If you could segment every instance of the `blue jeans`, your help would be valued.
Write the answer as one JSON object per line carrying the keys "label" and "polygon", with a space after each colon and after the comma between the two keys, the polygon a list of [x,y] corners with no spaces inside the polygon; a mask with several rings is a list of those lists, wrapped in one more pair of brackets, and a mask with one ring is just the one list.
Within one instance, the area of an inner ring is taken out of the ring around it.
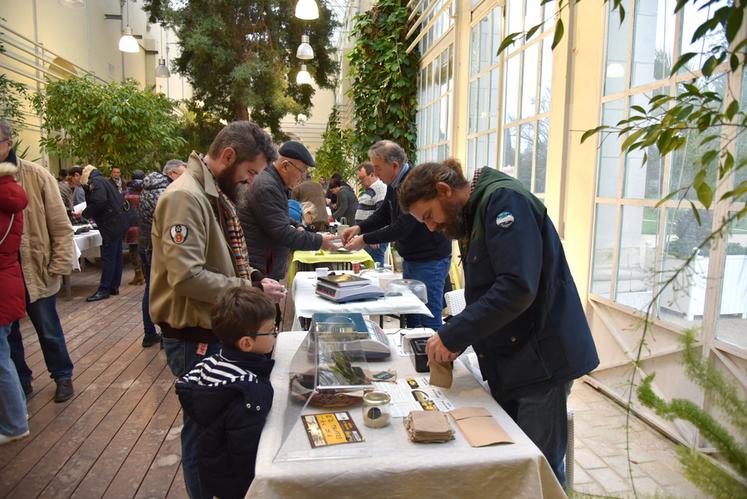
{"label": "blue jeans", "polygon": [[385,254],[389,243],[382,243],[377,248],[373,248],[367,244],[364,246],[364,250],[371,256],[375,263],[377,261],[382,268],[384,266],[385,258]]}
{"label": "blue jeans", "polygon": [[[193,499],[208,498],[212,496],[204,491],[200,482],[197,451],[199,435],[201,430],[198,424],[189,418],[186,412],[183,412],[183,427],[181,435],[182,454],[181,458],[185,483],[188,494]],[[203,357],[197,354],[198,343],[192,342],[187,342],[171,338],[163,338],[163,344],[168,366],[175,376],[180,377],[193,369],[195,365],[206,357],[216,354],[220,351],[220,343],[209,344],[207,351]]]}
{"label": "blue jeans", "polygon": [[149,250],[139,252],[145,281],[145,286],[142,299],[142,313],[145,336],[152,336],[157,334],[156,328],[151,319],[149,312],[149,285],[151,265],[151,258],[152,252]]}
{"label": "blue jeans", "polygon": [[501,400],[492,395],[495,399],[539,449],[547,459],[561,485],[565,488],[566,478],[564,461],[568,443],[568,427],[566,402],[573,382],[570,381],[545,390],[511,400]]}
{"label": "blue jeans", "polygon": [[[37,333],[46,366],[52,378],[56,380],[71,379],[73,372],[73,364],[68,353],[62,327],[56,309],[56,299],[55,295],[29,303],[28,291],[26,295],[27,302],[26,311]],[[10,345],[11,356],[15,364],[18,376],[22,384],[26,384],[32,382],[32,372],[25,362],[25,354],[20,329],[20,325],[18,321],[12,324],[8,341]]]}
{"label": "blue jeans", "polygon": [[102,236],[101,259],[102,266],[99,290],[104,293],[113,293],[118,291],[120,286],[123,270],[123,262],[122,239],[118,238],[111,239]]}
{"label": "blue jeans", "polygon": [[447,257],[440,260],[422,261],[413,261],[403,260],[403,277],[406,279],[412,279],[420,281],[424,283],[426,287],[428,300],[427,307],[433,315],[433,319],[421,314],[411,314],[407,315],[407,325],[409,328],[420,327],[427,327],[436,330],[443,325],[442,315],[443,307],[443,293],[445,280],[449,270],[451,258]]}
{"label": "blue jeans", "polygon": [[0,434],[7,436],[17,436],[25,433],[29,430],[25,396],[22,390],[19,378],[11,358],[8,340],[12,325],[2,325],[0,329]]}

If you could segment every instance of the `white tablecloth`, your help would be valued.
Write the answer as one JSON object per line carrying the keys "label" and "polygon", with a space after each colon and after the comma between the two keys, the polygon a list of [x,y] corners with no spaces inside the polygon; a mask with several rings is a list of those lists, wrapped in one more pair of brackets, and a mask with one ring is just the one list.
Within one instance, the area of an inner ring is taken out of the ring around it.
{"label": "white tablecloth", "polygon": [[[537,448],[463,366],[459,361],[455,362],[454,381],[451,389],[444,390],[449,400],[458,407],[485,407],[514,440],[514,444],[471,448],[454,424],[455,439],[445,444],[417,444],[409,441],[401,418],[394,418],[389,426],[379,429],[364,427],[360,406],[348,409],[366,442],[312,449],[304,433],[293,430],[288,438],[298,440],[292,444],[299,448],[308,447],[308,458],[294,460],[274,459],[283,442],[284,415],[295,412],[288,404],[289,365],[306,332],[286,332],[279,335],[274,355],[276,362],[271,378],[275,393],[273,405],[260,441],[257,457],[255,478],[248,492],[248,497],[265,498],[325,497],[332,498],[356,497],[417,498],[453,497],[560,498],[566,497],[548,463]],[[398,356],[394,351],[391,360],[374,366],[395,367],[399,378],[416,374],[409,358]],[[358,452],[359,457],[350,457],[351,452]]]}
{"label": "white tablecloth", "polygon": [[402,296],[388,296],[375,300],[350,302],[343,304],[338,304],[320,297],[315,292],[315,285],[317,280],[315,272],[298,272],[293,281],[292,293],[295,305],[296,317],[311,318],[316,312],[337,313],[361,313],[366,315],[407,314],[422,314],[432,317],[431,313],[425,304],[413,294],[407,290]]}
{"label": "white tablecloth", "polygon": [[80,271],[80,257],[83,255],[91,257],[95,257],[98,256],[100,246],[102,245],[102,238],[98,230],[91,230],[88,232],[82,233],[74,236],[73,241],[74,242],[73,247],[74,254],[73,265],[73,269]]}

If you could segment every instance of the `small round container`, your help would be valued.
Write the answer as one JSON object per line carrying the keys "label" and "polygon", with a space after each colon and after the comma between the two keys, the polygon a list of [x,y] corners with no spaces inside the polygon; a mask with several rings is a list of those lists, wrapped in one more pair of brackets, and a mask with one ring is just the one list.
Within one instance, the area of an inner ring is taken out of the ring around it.
{"label": "small round container", "polygon": [[379,428],[389,425],[391,418],[391,411],[390,406],[391,398],[387,393],[379,391],[373,391],[365,394],[363,398],[363,414],[364,424],[368,427],[375,428]]}

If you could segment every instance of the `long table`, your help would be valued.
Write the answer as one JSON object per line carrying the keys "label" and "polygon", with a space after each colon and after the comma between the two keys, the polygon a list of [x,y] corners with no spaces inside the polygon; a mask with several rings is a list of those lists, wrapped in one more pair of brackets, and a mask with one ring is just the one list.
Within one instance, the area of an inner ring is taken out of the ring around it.
{"label": "long table", "polygon": [[[455,362],[453,388],[443,391],[456,407],[486,407],[515,443],[478,448],[472,448],[454,425],[455,439],[444,444],[417,444],[409,441],[402,420],[394,417],[388,427],[373,430],[364,426],[360,407],[347,408],[366,442],[311,449],[305,434],[296,427],[288,433],[287,415],[295,416],[296,404],[288,399],[290,364],[306,332],[284,332],[279,335],[274,354],[276,362],[271,378],[275,393],[273,405],[261,438],[257,456],[255,478],[246,496],[259,498],[356,497],[400,497],[404,498],[439,497],[566,498],[545,457],[459,361]],[[416,375],[410,358],[399,356],[393,347],[391,360],[375,365],[384,368],[396,368],[398,377]],[[284,451],[289,445],[302,451],[290,459]],[[304,413],[332,412],[308,408]],[[399,336],[395,334],[389,338],[393,344]]]}

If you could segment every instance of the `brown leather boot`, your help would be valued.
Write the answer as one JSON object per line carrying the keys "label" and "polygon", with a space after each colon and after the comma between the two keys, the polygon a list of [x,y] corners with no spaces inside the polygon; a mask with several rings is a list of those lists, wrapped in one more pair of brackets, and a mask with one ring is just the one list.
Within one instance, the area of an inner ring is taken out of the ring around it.
{"label": "brown leather boot", "polygon": [[144,275],[142,269],[136,269],[134,278],[127,284],[132,285],[143,285],[145,282]]}

